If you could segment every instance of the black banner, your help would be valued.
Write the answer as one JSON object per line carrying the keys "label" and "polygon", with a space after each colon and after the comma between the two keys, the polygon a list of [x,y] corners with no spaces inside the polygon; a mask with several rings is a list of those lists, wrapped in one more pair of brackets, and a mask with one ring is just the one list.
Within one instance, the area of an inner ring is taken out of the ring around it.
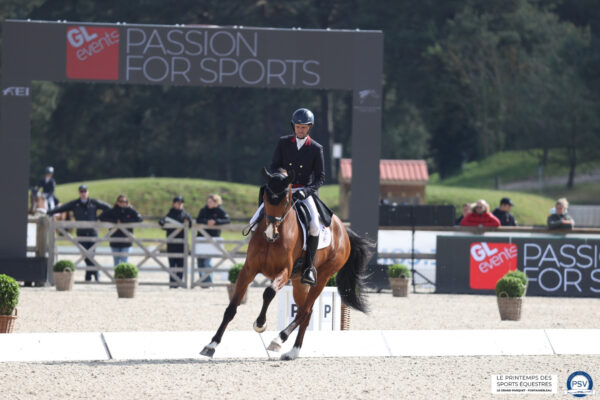
{"label": "black banner", "polygon": [[527,295],[577,297],[600,297],[600,240],[560,238],[518,238],[482,236],[462,237],[438,236],[436,256],[436,293],[492,293],[496,280],[515,266],[514,262],[516,257],[516,268],[525,272],[529,280]]}

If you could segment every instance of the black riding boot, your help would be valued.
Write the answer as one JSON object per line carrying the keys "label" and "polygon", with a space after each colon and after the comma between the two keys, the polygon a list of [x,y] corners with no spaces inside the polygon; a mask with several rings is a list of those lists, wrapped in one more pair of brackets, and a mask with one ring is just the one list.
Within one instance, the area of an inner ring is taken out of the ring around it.
{"label": "black riding boot", "polygon": [[311,286],[316,286],[317,273],[316,269],[313,265],[314,260],[318,245],[319,237],[315,236],[308,235],[307,239],[306,248],[307,246],[305,257],[302,273],[301,279],[301,283],[310,285]]}

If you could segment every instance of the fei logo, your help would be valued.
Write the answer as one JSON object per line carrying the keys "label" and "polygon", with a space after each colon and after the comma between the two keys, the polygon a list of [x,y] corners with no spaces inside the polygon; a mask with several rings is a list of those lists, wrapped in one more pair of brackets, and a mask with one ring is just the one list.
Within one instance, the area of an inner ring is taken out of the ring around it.
{"label": "fei logo", "polygon": [[494,289],[497,282],[500,278],[508,272],[517,268],[517,248],[516,244],[504,243],[477,242],[472,244],[470,248],[470,287],[473,289]]}
{"label": "fei logo", "polygon": [[72,26],[67,29],[66,42],[67,46],[66,57],[67,55],[66,70],[67,79],[78,79],[118,80],[119,58],[119,31],[115,28],[105,28],[89,26]]}

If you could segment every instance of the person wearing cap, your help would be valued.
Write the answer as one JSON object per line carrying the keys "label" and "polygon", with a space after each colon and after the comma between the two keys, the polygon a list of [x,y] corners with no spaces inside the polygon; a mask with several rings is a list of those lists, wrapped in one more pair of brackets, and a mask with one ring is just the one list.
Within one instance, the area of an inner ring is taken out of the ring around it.
{"label": "person wearing cap", "polygon": [[[184,210],[184,198],[180,196],[173,197],[172,206],[167,215],[159,220],[159,224],[162,226],[169,223],[178,223],[191,225],[192,219],[191,215]],[[184,257],[188,256],[184,253],[184,243],[167,243],[167,253],[178,253],[182,255],[182,257],[169,257],[168,260],[170,268],[184,268]],[[170,274],[170,288],[176,288],[180,286],[176,279]],[[184,235],[183,229],[172,238],[183,239]],[[175,229],[173,228],[165,228],[167,238]],[[181,280],[183,280],[183,271],[173,272]]]}
{"label": "person wearing cap", "polygon": [[514,204],[509,197],[505,197],[500,200],[500,206],[493,211],[493,215],[498,218],[502,226],[517,226],[517,223],[514,217],[510,212],[511,208]]}
{"label": "person wearing cap", "polygon": [[45,174],[43,179],[39,181],[38,185],[33,188],[36,192],[41,189],[44,197],[47,201],[47,209],[49,210],[57,206],[59,203],[58,199],[54,195],[56,183],[53,177],[54,169],[51,165],[45,168]]}
{"label": "person wearing cap", "polygon": [[[112,208],[103,212],[99,217],[99,220],[118,224],[121,223],[129,223],[142,222],[143,218],[134,207],[130,204],[126,194],[119,194]],[[122,240],[118,241],[111,241],[110,245],[112,253],[123,253],[119,255],[113,255],[114,264],[116,266],[121,263],[128,263],[128,257],[126,253],[129,253],[132,245],[131,240],[124,241],[123,239],[128,237],[121,228],[113,231],[110,236],[112,238],[118,238]],[[133,234],[133,228],[126,228],[129,233]]]}
{"label": "person wearing cap", "polygon": [[[293,134],[280,137],[272,157],[270,168],[272,173],[283,167],[293,178],[292,184],[294,200],[303,202],[306,206],[310,213],[310,222],[308,228],[306,243],[306,249],[301,276],[301,283],[312,286],[316,285],[317,272],[313,265],[317,249],[321,222],[326,226],[330,225],[331,212],[318,196],[318,190],[325,180],[325,175],[323,147],[309,135],[314,123],[314,114],[306,108],[301,108],[292,113],[291,124]],[[250,221],[251,226],[259,221],[263,207],[262,203]]]}
{"label": "person wearing cap", "polygon": [[573,219],[568,213],[568,202],[566,198],[559,198],[556,202],[554,209],[551,212],[547,219],[547,224],[549,229],[573,229],[575,225],[575,221]]}
{"label": "person wearing cap", "polygon": [[[97,199],[89,198],[89,193],[88,188],[84,183],[78,187],[79,198],[48,211],[48,215],[64,212],[72,211],[76,221],[97,221],[97,214],[99,210],[105,211],[111,208],[109,204]],[[94,228],[81,228],[76,231],[77,237],[97,237],[99,232]],[[91,281],[92,276],[99,282],[99,273],[96,269],[95,271],[87,270],[85,276],[85,281]],[[79,244],[86,249],[90,249],[95,243],[95,241],[83,241]],[[94,266],[93,262],[87,258],[84,259],[87,266]]]}

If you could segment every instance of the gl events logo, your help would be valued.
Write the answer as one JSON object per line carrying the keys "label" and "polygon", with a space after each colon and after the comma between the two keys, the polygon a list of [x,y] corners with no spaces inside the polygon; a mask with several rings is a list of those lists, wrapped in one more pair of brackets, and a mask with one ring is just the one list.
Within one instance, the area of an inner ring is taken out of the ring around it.
{"label": "gl events logo", "polygon": [[508,272],[517,268],[517,248],[516,244],[504,243],[475,242],[470,246],[470,287],[473,289],[494,289],[498,280]]}
{"label": "gl events logo", "polygon": [[118,80],[119,58],[119,31],[115,28],[107,28],[88,26],[72,26],[67,29],[66,42],[67,47],[66,56],[66,72],[67,78],[77,79]]}

